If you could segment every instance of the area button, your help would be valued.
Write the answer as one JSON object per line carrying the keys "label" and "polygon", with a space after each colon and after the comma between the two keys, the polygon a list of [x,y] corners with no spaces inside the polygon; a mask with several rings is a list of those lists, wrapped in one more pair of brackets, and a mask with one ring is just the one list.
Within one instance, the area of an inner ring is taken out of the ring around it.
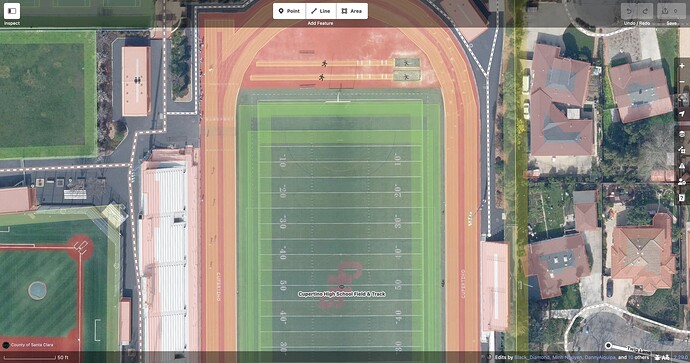
{"label": "area button", "polygon": [[364,20],[368,19],[368,3],[337,3],[337,19],[355,19]]}

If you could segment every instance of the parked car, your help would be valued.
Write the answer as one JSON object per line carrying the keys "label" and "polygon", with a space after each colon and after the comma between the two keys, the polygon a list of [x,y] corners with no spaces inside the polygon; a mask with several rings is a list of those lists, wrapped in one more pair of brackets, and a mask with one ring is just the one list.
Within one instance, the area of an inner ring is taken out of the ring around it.
{"label": "parked car", "polygon": [[525,101],[523,105],[523,113],[525,120],[529,120],[530,118],[530,106],[529,101]]}
{"label": "parked car", "polygon": [[612,297],[613,293],[613,280],[611,279],[610,278],[607,282],[607,297]]}

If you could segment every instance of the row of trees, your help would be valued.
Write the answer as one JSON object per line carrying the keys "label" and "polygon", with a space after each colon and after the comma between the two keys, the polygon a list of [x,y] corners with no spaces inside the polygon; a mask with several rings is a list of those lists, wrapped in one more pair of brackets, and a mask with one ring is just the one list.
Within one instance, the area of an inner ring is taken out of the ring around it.
{"label": "row of trees", "polygon": [[170,65],[171,73],[173,97],[177,98],[185,96],[189,92],[191,61],[191,49],[185,28],[180,28],[172,35],[171,44],[172,42],[171,53],[171,61]]}

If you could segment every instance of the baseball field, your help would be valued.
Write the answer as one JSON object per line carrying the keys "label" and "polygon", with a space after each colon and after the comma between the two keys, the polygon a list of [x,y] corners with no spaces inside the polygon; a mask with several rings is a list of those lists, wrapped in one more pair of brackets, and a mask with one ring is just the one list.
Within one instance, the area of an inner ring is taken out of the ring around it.
{"label": "baseball field", "polygon": [[40,350],[71,352],[84,351],[83,356],[74,356],[69,360],[82,361],[108,361],[117,357],[104,352],[119,350],[118,304],[120,295],[119,234],[116,206],[79,208],[6,215],[0,216],[0,267],[4,272],[0,278],[0,289],[4,294],[0,307],[12,319],[0,319],[0,341],[13,344],[6,352],[25,352],[35,348],[20,345],[27,342],[41,345]]}
{"label": "baseball field", "polygon": [[0,159],[46,157],[90,156],[96,153],[96,38],[95,31],[68,31],[32,32],[9,31],[0,33],[0,46],[3,50],[0,54],[0,92],[5,96],[0,106]]}
{"label": "baseball field", "polygon": [[238,110],[238,278],[238,347],[240,351],[305,352],[384,352],[399,353],[443,350],[441,281],[442,211],[442,112],[440,92],[432,89],[359,90],[242,90]]}

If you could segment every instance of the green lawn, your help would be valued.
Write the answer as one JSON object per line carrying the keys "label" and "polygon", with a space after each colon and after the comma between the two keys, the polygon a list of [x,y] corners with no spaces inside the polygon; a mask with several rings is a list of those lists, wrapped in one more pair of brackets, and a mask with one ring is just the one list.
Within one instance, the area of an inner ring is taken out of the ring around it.
{"label": "green lawn", "polygon": [[[247,212],[240,217],[240,239],[252,242],[240,245],[238,280],[241,299],[238,303],[243,312],[239,317],[241,350],[254,351],[274,350],[279,343],[305,350],[334,346],[355,350],[374,350],[398,340],[405,351],[439,351],[442,345],[441,306],[439,261],[441,242],[441,135],[440,94],[427,90],[408,90],[400,96],[420,100],[354,101],[350,103],[298,102],[273,102],[265,99],[258,104],[241,104],[238,112],[239,146],[239,167],[241,171],[239,209]],[[309,299],[297,297],[297,291],[351,289],[385,291],[386,298]]]}
{"label": "green lawn", "polygon": [[602,118],[604,136],[613,123],[613,118],[611,114],[610,110],[616,108],[615,101],[613,95],[611,82],[609,78],[609,67],[604,67],[603,73],[604,72],[602,79],[603,83],[603,89],[604,91],[603,100],[600,101],[602,106]]}
{"label": "green lawn", "polygon": [[21,3],[23,8],[20,29],[39,28],[51,28],[51,32],[57,28],[85,28],[89,29],[112,28],[117,28],[121,29],[130,28],[142,29],[151,28],[154,20],[155,5],[153,1],[139,0],[54,0],[50,1],[34,0],[19,0],[15,2]]}
{"label": "green lawn", "polygon": [[[12,243],[59,244],[66,243],[70,237],[76,234],[85,234],[94,242],[95,250],[89,259],[84,262],[84,302],[82,340],[82,350],[89,353],[89,361],[110,361],[118,356],[104,353],[110,351],[119,351],[119,315],[120,277],[120,235],[117,226],[117,206],[64,209],[58,213],[53,211],[4,215],[0,216],[0,230],[9,232],[0,233],[0,243]],[[27,252],[22,251],[1,260],[8,252],[0,253],[0,271],[31,270],[31,273],[45,271],[61,276],[71,276],[74,281],[70,288],[73,296],[76,292],[76,263],[72,260],[72,267],[62,265],[58,253],[42,252]],[[44,329],[50,329],[51,324],[41,327],[26,325],[22,334],[6,334],[3,323],[10,324],[11,319],[0,319],[0,335],[26,335],[41,336],[45,335]],[[51,321],[60,317],[75,318],[76,306],[71,315],[62,312],[69,305],[63,302],[56,308],[45,306],[43,311],[53,317],[44,321]],[[21,274],[0,274],[0,280],[6,275],[10,281]],[[0,282],[0,291],[9,291],[4,288]],[[42,259],[40,253],[51,256]],[[100,227],[89,216],[95,217]],[[24,259],[32,261],[29,265]],[[72,326],[77,320],[72,319]],[[58,323],[54,329],[60,328]],[[20,303],[12,306],[22,306]]]}
{"label": "green lawn", "polygon": [[659,44],[661,58],[667,78],[669,89],[673,95],[675,88],[675,74],[672,70],[674,66],[675,58],[678,57],[678,50],[679,44],[678,29],[670,27],[671,28],[659,28],[657,31],[657,36]]}
{"label": "green lawn", "polygon": [[0,159],[44,157],[90,156],[96,153],[96,60],[95,31],[52,31],[48,32],[22,31],[0,32],[0,91],[3,95],[3,100],[0,104]]}
{"label": "green lawn", "polygon": [[594,49],[594,39],[591,37],[584,34],[572,25],[570,25],[563,34],[563,40],[566,48],[564,53],[567,58],[576,59],[588,62],[591,62]]}
{"label": "green lawn", "polygon": [[562,183],[557,179],[545,182],[538,182],[530,184],[529,189],[529,222],[537,236],[532,240],[541,240],[559,237],[564,234],[564,230],[563,226],[565,219],[565,215],[571,204],[572,196],[566,196]]}
{"label": "green lawn", "polygon": [[577,284],[573,284],[561,287],[562,296],[557,297],[547,300],[551,303],[550,308],[553,310],[576,309],[582,308],[581,296],[580,293],[579,284],[575,283]]}
{"label": "green lawn", "polygon": [[682,311],[680,307],[680,284],[678,280],[678,275],[673,276],[673,284],[671,289],[658,289],[652,296],[633,296],[629,299],[627,307],[629,311],[659,322],[673,326],[678,326],[682,320]]}
{"label": "green lawn", "polygon": [[[0,301],[0,309],[7,318],[0,319],[0,335],[7,336],[35,336],[56,337],[65,336],[76,326],[77,262],[64,252],[58,251],[2,251],[0,255],[0,290],[2,294]],[[28,286],[35,281],[44,282],[47,288],[47,295],[41,300],[33,300],[28,293]]]}

